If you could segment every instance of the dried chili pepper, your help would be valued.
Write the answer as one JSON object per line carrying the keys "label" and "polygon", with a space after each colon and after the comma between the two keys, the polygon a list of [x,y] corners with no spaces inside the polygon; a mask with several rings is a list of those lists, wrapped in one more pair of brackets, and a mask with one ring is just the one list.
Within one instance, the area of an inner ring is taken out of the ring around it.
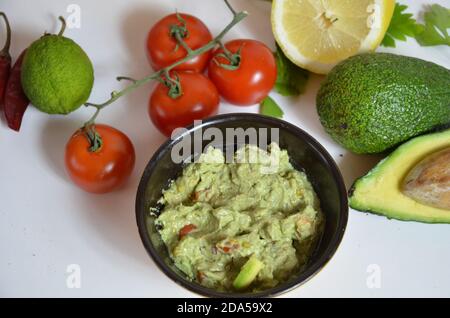
{"label": "dried chili pepper", "polygon": [[9,53],[10,44],[11,40],[11,32],[9,22],[5,13],[0,11],[0,16],[4,19],[6,26],[6,39],[5,44],[3,48],[0,52],[0,105],[3,104],[5,91],[8,79],[10,74],[11,68],[11,57]]}
{"label": "dried chili pepper", "polygon": [[21,82],[21,70],[23,58],[27,50],[24,50],[15,63],[13,67],[7,83],[4,99],[4,112],[9,128],[19,132],[23,116],[30,102],[26,96],[23,90]]}

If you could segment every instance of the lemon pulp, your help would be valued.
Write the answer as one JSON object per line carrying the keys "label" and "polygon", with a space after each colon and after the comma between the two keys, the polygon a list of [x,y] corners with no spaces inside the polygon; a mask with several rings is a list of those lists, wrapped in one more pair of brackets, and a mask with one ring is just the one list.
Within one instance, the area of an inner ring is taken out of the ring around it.
{"label": "lemon pulp", "polygon": [[327,73],[334,65],[352,55],[373,50],[379,45],[382,40],[391,20],[395,3],[393,0],[274,0],[272,10],[272,26],[276,40],[288,58],[298,65],[316,73]]}

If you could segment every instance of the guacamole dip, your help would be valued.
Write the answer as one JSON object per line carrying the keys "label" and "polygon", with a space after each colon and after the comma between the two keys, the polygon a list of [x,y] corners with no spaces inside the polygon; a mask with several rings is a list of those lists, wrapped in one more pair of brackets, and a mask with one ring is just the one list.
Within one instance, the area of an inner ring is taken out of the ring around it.
{"label": "guacamole dip", "polygon": [[[300,271],[307,262],[321,233],[323,222],[323,216],[320,210],[319,201],[305,173],[294,169],[290,163],[287,151],[281,149],[273,142],[266,152],[255,146],[244,146],[235,153],[233,163],[227,163],[221,150],[210,148],[203,154],[197,162],[186,166],[181,176],[172,183],[159,201],[163,206],[162,212],[155,221],[161,236],[176,266],[190,278],[207,287],[222,291],[245,290],[261,290],[276,286]],[[271,158],[277,158],[278,164],[275,169],[267,169]]]}

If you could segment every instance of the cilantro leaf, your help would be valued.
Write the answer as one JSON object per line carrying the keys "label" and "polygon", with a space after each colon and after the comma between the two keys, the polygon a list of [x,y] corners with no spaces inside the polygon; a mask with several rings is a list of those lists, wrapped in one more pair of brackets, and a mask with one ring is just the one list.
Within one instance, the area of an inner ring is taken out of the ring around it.
{"label": "cilantro leaf", "polygon": [[280,47],[277,44],[276,52],[274,53],[276,61],[277,69],[277,77],[274,89],[278,93],[284,96],[288,96],[299,95],[304,91],[307,81],[309,75],[308,71],[305,70],[299,67],[289,60],[284,54]]}
{"label": "cilantro leaf", "polygon": [[407,9],[407,6],[396,3],[391,21],[387,31],[381,45],[387,47],[395,47],[395,40],[406,41],[406,37],[414,37],[422,29],[416,22],[412,14],[403,12]]}
{"label": "cilantro leaf", "polygon": [[269,96],[267,96],[260,104],[260,114],[261,114],[278,118],[282,118],[284,114],[282,110],[276,102]]}
{"label": "cilantro leaf", "polygon": [[424,14],[425,25],[422,26],[422,31],[416,35],[416,39],[418,43],[422,46],[445,45],[450,46],[450,38],[448,30],[450,27],[450,10],[437,4],[433,4]]}

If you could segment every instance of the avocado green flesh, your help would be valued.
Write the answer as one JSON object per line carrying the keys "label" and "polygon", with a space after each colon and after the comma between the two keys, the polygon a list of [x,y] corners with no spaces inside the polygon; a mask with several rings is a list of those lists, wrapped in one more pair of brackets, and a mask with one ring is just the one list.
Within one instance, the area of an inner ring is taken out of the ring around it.
{"label": "avocado green flesh", "polygon": [[[162,238],[176,267],[190,278],[207,287],[222,291],[235,291],[233,283],[246,262],[253,256],[265,265],[257,274],[249,288],[253,291],[271,288],[287,280],[302,270],[309,258],[321,233],[323,219],[318,198],[304,173],[294,169],[290,163],[287,151],[279,149],[278,145],[273,143],[266,152],[254,146],[245,146],[235,153],[233,163],[224,163],[225,159],[221,150],[210,148],[201,156],[199,162],[186,165],[182,175],[165,190],[159,202],[165,206],[155,222]],[[267,173],[271,155],[279,158],[279,165],[271,173]],[[258,154],[256,163],[243,162],[238,159],[248,158],[247,154]],[[189,224],[195,225],[195,230],[181,236],[179,231]]]}
{"label": "avocado green flesh", "polygon": [[254,257],[250,257],[250,258],[244,265],[236,278],[233,283],[233,287],[236,289],[242,289],[248,287],[254,280],[260,271],[264,266],[264,264],[256,258]]}
{"label": "avocado green flesh", "polygon": [[338,64],[328,75],[326,79],[322,84],[317,96],[317,108],[321,123],[331,137],[346,148],[356,153],[379,153],[392,148],[401,143],[413,137],[444,127],[450,123],[450,71],[436,64],[415,58],[385,53],[368,53],[352,57]]}
{"label": "avocado green flesh", "polygon": [[409,172],[412,169],[424,158],[430,154],[450,146],[450,129],[442,132],[425,135],[417,137],[402,145],[381,162],[366,175],[356,181],[351,190],[349,199],[350,205],[353,209],[375,213],[391,218],[407,221],[415,221],[429,223],[450,223],[450,210],[441,209],[423,204],[407,196],[401,192],[402,182]]}

